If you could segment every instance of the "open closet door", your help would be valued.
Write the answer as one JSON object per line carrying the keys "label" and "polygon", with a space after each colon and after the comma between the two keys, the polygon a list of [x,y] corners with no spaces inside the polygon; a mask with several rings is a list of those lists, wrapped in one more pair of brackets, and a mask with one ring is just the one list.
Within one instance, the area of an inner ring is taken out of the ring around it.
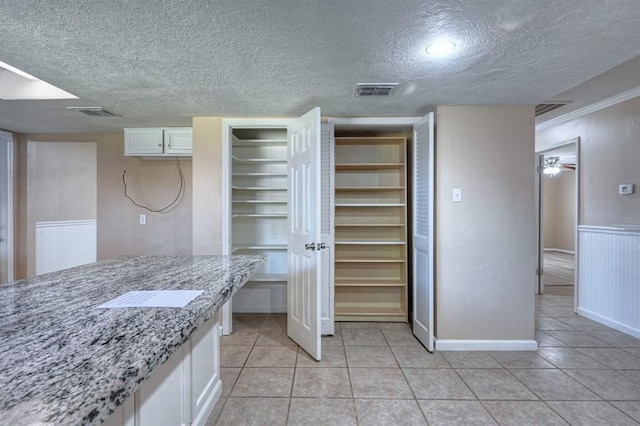
{"label": "open closet door", "polygon": [[320,169],[319,165],[320,155],[320,108],[315,108],[288,126],[287,132],[288,194],[288,273],[287,300],[287,334],[316,360],[321,360],[321,287],[320,249],[322,250],[320,216]]}
{"label": "open closet door", "polygon": [[413,287],[413,333],[424,346],[430,351],[434,350],[434,231],[434,114],[430,113],[414,125],[413,150],[413,189],[412,194],[413,216],[413,251],[412,255],[413,267],[412,275]]}

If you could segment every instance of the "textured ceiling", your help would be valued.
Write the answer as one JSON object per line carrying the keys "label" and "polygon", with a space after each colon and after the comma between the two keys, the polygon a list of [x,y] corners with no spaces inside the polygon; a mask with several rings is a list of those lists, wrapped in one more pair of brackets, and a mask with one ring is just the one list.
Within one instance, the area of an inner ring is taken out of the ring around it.
{"label": "textured ceiling", "polygon": [[[192,116],[295,116],[317,106],[328,116],[420,116],[436,105],[536,104],[555,96],[640,55],[640,1],[636,0],[367,0],[284,0],[258,1],[228,0],[63,0],[0,0],[0,59],[78,96],[80,100],[50,101],[0,101],[0,128],[18,132],[110,132],[124,127],[190,125]],[[396,82],[400,84],[390,98],[352,96],[357,82]],[[446,59],[431,58],[423,52],[428,42],[443,35],[454,39],[460,49]],[[123,117],[117,118],[96,118],[65,110],[72,105],[101,106]]]}

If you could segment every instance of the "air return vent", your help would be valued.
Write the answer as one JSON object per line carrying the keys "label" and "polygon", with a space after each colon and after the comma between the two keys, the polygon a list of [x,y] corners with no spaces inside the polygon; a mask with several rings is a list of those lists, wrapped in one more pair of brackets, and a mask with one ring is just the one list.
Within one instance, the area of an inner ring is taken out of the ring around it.
{"label": "air return vent", "polygon": [[357,83],[356,85],[355,96],[389,96],[394,88],[399,84],[397,83]]}
{"label": "air return vent", "polygon": [[89,116],[100,117],[120,117],[120,116],[102,108],[103,107],[68,107],[66,109],[80,112]]}
{"label": "air return vent", "polygon": [[535,110],[535,115],[536,117],[541,115],[552,111],[571,103],[571,101],[547,101],[547,102],[536,105]]}

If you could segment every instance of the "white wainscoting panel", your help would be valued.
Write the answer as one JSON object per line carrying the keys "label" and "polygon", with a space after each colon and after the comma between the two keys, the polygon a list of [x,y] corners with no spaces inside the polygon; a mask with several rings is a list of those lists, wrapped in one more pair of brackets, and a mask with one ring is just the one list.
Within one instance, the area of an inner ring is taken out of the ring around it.
{"label": "white wainscoting panel", "polygon": [[630,229],[603,227],[579,226],[578,231],[578,253],[577,270],[578,276],[577,313],[616,329],[640,338],[640,232]]}
{"label": "white wainscoting panel", "polygon": [[97,239],[96,220],[77,220],[73,221],[36,222],[36,275],[42,274],[85,264],[95,262],[97,255]]}

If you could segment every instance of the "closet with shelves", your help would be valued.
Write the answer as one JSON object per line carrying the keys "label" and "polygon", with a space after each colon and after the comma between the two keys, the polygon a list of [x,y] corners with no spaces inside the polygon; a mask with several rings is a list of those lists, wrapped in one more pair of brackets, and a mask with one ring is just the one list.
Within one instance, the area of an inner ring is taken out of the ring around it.
{"label": "closet with shelves", "polygon": [[231,146],[231,254],[261,254],[266,256],[267,260],[261,271],[255,274],[234,299],[234,306],[240,311],[286,312],[287,256],[287,142],[286,129],[233,129]]}
{"label": "closet with shelves", "polygon": [[335,179],[334,196],[335,256],[334,260],[335,310],[335,321],[407,321],[408,279],[407,256],[407,155],[407,137],[402,136],[363,136],[335,137]]}

